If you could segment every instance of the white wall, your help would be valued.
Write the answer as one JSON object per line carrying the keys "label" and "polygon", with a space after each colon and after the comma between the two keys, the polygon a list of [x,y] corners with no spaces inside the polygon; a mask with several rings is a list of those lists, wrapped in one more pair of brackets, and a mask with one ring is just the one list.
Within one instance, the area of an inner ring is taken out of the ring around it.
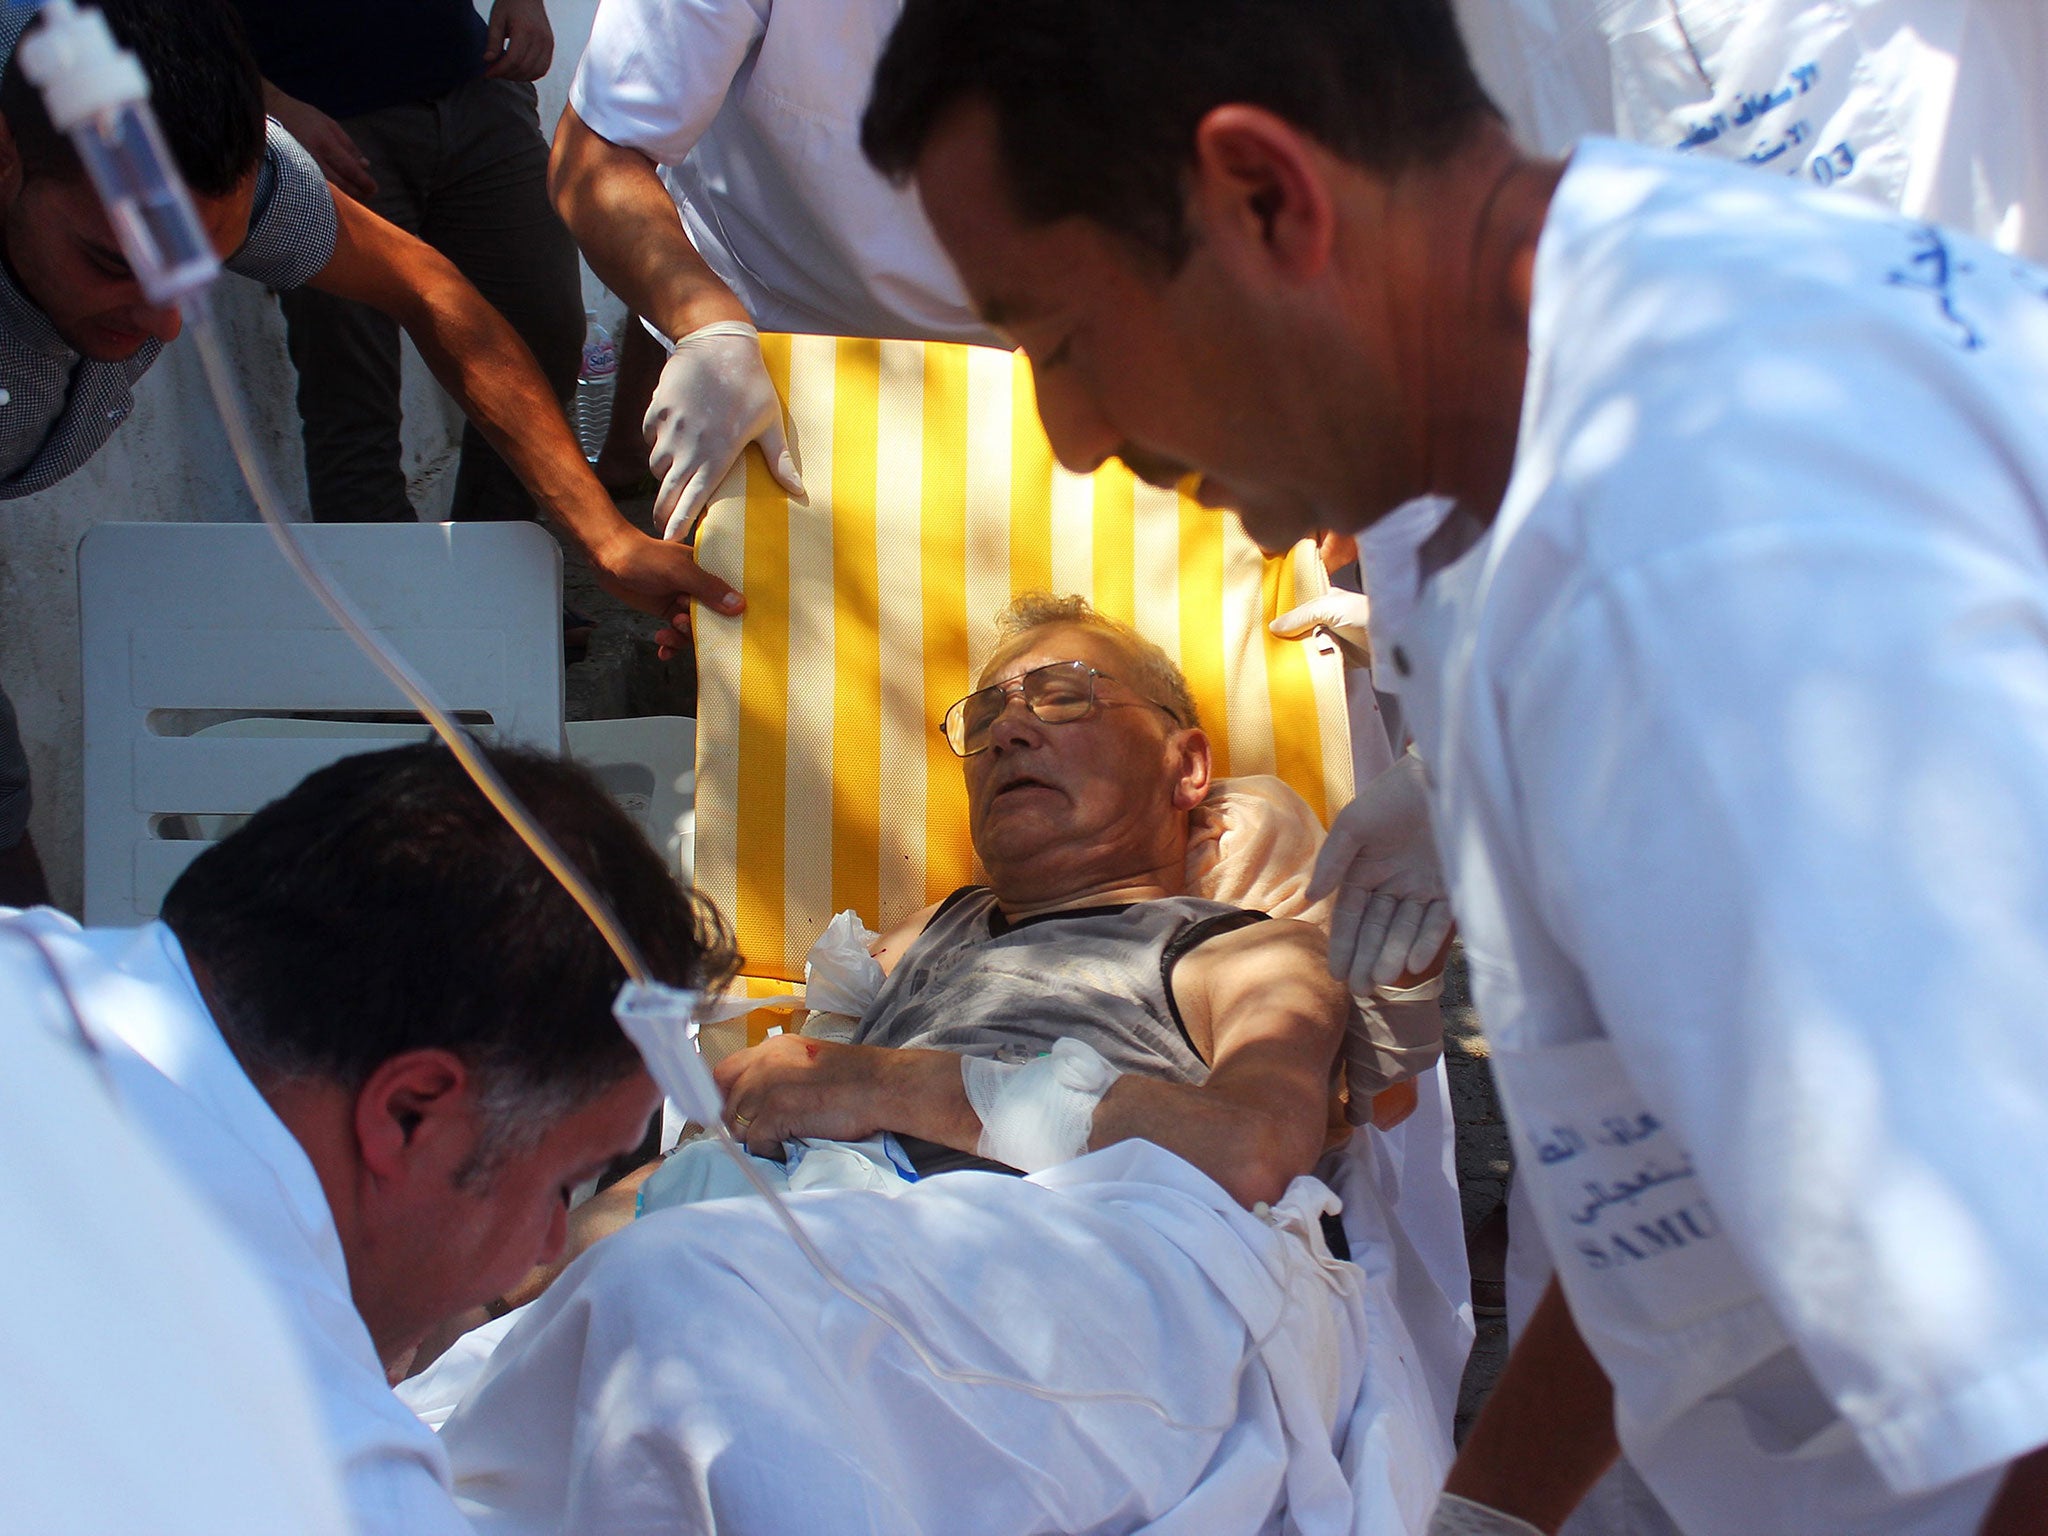
{"label": "white wall", "polygon": [[[75,549],[84,532],[99,520],[242,521],[256,516],[210,405],[195,350],[176,342],[136,388],[135,411],[93,461],[67,480],[36,496],[0,503],[0,678],[17,709],[34,779],[33,835],[47,867],[56,902],[75,912],[81,908],[81,718]],[[286,355],[282,319],[273,296],[246,280],[228,277],[217,286],[215,304],[244,368],[243,381],[261,442],[290,502],[304,509],[305,482],[295,406],[296,375]],[[424,517],[441,515],[452,493],[460,417],[407,345],[405,389],[405,469],[413,499]],[[598,0],[555,0],[548,6],[556,34],[555,65],[540,87],[543,125],[551,134]],[[619,308],[585,270],[585,303],[611,324]]]}

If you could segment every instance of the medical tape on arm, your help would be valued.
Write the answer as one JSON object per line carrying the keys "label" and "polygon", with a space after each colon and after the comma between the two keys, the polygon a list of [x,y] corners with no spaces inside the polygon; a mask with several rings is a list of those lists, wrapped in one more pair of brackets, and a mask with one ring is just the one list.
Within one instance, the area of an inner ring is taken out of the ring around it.
{"label": "medical tape on arm", "polygon": [[1061,1038],[1050,1053],[1020,1065],[968,1054],[961,1058],[962,1081],[970,1104],[983,1123],[977,1153],[1030,1174],[1069,1161],[1086,1151],[1096,1107],[1120,1074],[1092,1047],[1076,1038]]}

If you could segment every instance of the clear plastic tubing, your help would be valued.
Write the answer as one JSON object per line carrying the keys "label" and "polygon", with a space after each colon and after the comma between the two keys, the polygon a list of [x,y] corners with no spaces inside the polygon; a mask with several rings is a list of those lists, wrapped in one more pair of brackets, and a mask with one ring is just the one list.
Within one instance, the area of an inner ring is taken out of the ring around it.
{"label": "clear plastic tubing", "polygon": [[[72,139],[143,292],[153,305],[177,304],[200,354],[214,401],[256,505],[295,572],[343,629],[431,725],[481,790],[590,918],[629,976],[614,1010],[664,1092],[710,1130],[810,1263],[835,1291],[896,1334],[931,1375],[957,1384],[998,1387],[1049,1401],[1118,1404],[1146,1409],[1177,1431],[1216,1433],[1230,1426],[1183,1424],[1154,1398],[1140,1392],[1063,1390],[996,1373],[961,1368],[938,1359],[907,1322],[852,1286],[804,1231],[787,1204],[724,1126],[719,1094],[694,1040],[697,996],[653,980],[636,946],[603,899],[503,781],[468,731],[455,720],[421,676],[374,631],[352,601],[328,580],[297,536],[254,438],[235,373],[205,292],[220,270],[218,258],[148,105],[148,82],[136,56],[119,46],[97,9],[81,8],[72,0],[49,0],[18,48],[25,74],[42,92],[54,125]],[[1256,1339],[1237,1364],[1238,1377],[1280,1326],[1285,1308],[1266,1336]]]}

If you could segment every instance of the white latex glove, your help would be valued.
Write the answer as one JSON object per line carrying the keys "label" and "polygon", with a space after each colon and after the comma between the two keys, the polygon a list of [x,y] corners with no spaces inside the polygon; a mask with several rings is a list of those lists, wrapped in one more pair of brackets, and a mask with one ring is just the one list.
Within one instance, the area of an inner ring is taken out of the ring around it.
{"label": "white latex glove", "polygon": [[642,426],[651,470],[661,483],[652,514],[670,541],[683,537],[749,442],[758,441],[773,476],[794,498],[805,499],[806,494],[786,438],[782,405],[767,371],[756,327],[740,321],[720,321],[693,330],[676,343],[653,392]]}
{"label": "white latex glove", "polygon": [[1307,896],[1315,902],[1334,889],[1339,892],[1331,920],[1330,969],[1360,997],[1426,973],[1446,946],[1454,923],[1428,817],[1427,793],[1420,759],[1409,751],[1370,783],[1338,814],[1316,862]]}
{"label": "white latex glove", "polygon": [[1447,1492],[1441,1494],[1425,1536],[1545,1536],[1539,1528],[1517,1517],[1488,1506]]}
{"label": "white latex glove", "polygon": [[1365,595],[1335,587],[1320,596],[1290,610],[1270,622],[1269,630],[1281,639],[1300,639],[1318,629],[1328,634],[1342,653],[1345,667],[1355,669],[1370,668],[1371,654],[1368,627],[1369,602]]}

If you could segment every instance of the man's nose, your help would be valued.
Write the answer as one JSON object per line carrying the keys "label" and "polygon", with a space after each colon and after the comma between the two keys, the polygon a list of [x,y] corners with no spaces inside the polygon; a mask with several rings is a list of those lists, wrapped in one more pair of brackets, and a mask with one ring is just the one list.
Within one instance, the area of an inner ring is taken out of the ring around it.
{"label": "man's nose", "polygon": [[182,330],[182,315],[177,306],[156,307],[150,306],[137,306],[129,313],[133,329],[144,331],[166,345],[176,340]]}
{"label": "man's nose", "polygon": [[994,750],[1042,741],[1041,723],[1028,706],[1022,689],[1015,689],[1005,695],[1003,706],[990,727],[990,745]]}
{"label": "man's nose", "polygon": [[1034,366],[1034,381],[1038,410],[1055,457],[1065,469],[1078,474],[1091,474],[1112,456],[1122,444],[1122,438],[1102,414],[1088,390],[1072,378],[1070,370],[1056,371],[1050,378]]}

